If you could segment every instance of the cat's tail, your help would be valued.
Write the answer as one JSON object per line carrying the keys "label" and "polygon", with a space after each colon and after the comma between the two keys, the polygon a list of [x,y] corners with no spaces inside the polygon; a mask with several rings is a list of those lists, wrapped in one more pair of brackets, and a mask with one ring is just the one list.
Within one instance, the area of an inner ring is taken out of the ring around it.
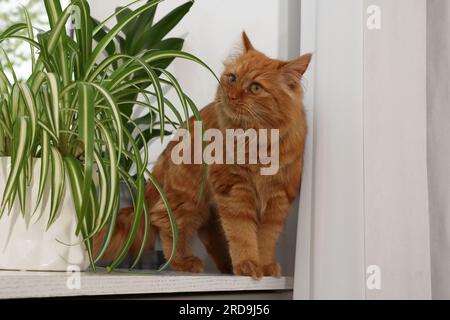
{"label": "cat's tail", "polygon": [[[134,212],[133,208],[120,209],[115,232],[106,251],[101,258],[102,261],[112,261],[118,254],[128,238],[134,218]],[[145,220],[143,216],[134,241],[130,249],[129,254],[135,258],[138,254],[144,240],[146,241],[145,248],[145,252],[153,249],[157,236],[157,230],[149,224],[148,229],[147,239],[144,239],[145,231]],[[97,255],[104,242],[107,231],[105,227],[99,234],[94,237],[94,254]]]}
{"label": "cat's tail", "polygon": [[[134,219],[134,209],[131,208],[120,209],[114,234],[106,251],[101,258],[102,261],[110,261],[115,258],[123,247],[129,235]],[[147,239],[144,239],[145,234],[145,218],[142,214],[142,219],[137,232],[136,236],[129,253],[133,257],[137,257],[141,248],[141,246],[144,240],[146,244],[144,248],[146,252],[154,248],[155,243],[158,236],[158,229],[148,221],[148,226]],[[160,201],[160,194],[152,183],[148,183],[145,192],[145,198],[150,207],[150,211],[153,212]],[[94,237],[94,254],[97,256],[102,246],[107,231],[106,228]],[[164,169],[162,165],[158,162],[153,171],[153,176],[159,181],[163,181]],[[154,215],[150,215],[152,218]]]}

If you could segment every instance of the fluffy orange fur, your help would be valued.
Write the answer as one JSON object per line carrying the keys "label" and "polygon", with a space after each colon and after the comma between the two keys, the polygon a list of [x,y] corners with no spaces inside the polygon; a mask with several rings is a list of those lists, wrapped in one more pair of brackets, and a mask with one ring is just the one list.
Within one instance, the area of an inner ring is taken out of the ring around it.
{"label": "fluffy orange fur", "polygon": [[[307,130],[303,103],[303,92],[300,81],[311,60],[310,53],[292,61],[272,60],[254,48],[247,36],[243,33],[243,52],[227,62],[215,100],[200,112],[206,129],[215,128],[223,131],[231,128],[280,129],[279,158],[279,172],[272,176],[260,175],[261,164],[234,165],[226,164],[214,164],[207,167],[206,187],[201,193],[199,189],[204,178],[202,165],[190,164],[175,165],[171,159],[171,152],[177,142],[171,142],[159,159],[152,173],[162,185],[174,211],[179,231],[177,249],[171,266],[174,270],[188,272],[202,272],[203,262],[193,255],[190,244],[191,237],[197,234],[221,272],[258,278],[265,276],[281,276],[281,269],[275,258],[276,245],[291,203],[299,192],[302,171],[304,147]],[[172,248],[172,232],[165,206],[153,184],[149,183],[145,194],[151,209],[151,226],[160,236],[166,258],[170,256]],[[112,257],[123,243],[131,223],[132,209],[122,210],[118,228],[105,258]],[[143,234],[141,229],[133,248],[136,253]],[[103,238],[101,234],[94,241],[97,249]],[[256,83],[259,90],[251,90]]]}

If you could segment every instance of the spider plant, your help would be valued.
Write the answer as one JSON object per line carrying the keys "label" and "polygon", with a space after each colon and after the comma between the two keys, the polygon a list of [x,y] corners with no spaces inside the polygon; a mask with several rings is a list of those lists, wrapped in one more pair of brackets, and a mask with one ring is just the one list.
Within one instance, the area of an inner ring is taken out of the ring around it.
{"label": "spider plant", "polygon": [[[23,212],[26,205],[26,186],[31,181],[33,159],[40,158],[40,169],[38,203],[33,204],[36,208],[42,200],[45,187],[50,186],[51,209],[48,228],[56,221],[61,204],[61,196],[67,176],[77,212],[77,234],[82,236],[93,269],[107,248],[115,229],[119,204],[119,180],[123,180],[132,192],[135,211],[132,226],[125,243],[107,270],[113,270],[124,259],[134,240],[141,221],[144,216],[146,233],[149,219],[149,211],[144,198],[145,176],[157,187],[166,205],[173,232],[175,250],[177,234],[176,222],[162,189],[146,167],[148,156],[147,146],[148,138],[140,126],[146,121],[151,129],[154,125],[154,115],[158,117],[161,137],[167,121],[165,107],[174,105],[166,99],[163,86],[169,86],[175,89],[184,112],[184,118],[176,112],[178,122],[187,121],[191,112],[200,120],[198,110],[190,98],[184,93],[175,76],[162,68],[172,59],[179,58],[193,61],[210,70],[208,66],[191,54],[179,50],[168,50],[161,46],[146,50],[142,46],[130,44],[130,51],[110,50],[117,36],[128,32],[144,17],[152,16],[157,5],[165,0],[152,0],[132,10],[128,8],[142,1],[135,1],[96,25],[90,15],[90,8],[87,0],[73,0],[65,10],[57,0],[44,0],[49,22],[49,31],[36,33],[25,9],[23,22],[11,26],[0,33],[0,45],[6,41],[24,41],[29,44],[32,64],[32,71],[26,81],[19,81],[10,58],[5,54],[6,65],[0,68],[0,155],[11,157],[11,168],[0,206],[0,216],[11,208],[17,197]],[[103,245],[96,257],[92,251],[92,238],[103,228],[107,229]],[[135,103],[149,110],[148,116],[136,120],[131,117],[131,109]],[[71,15],[76,27],[73,34],[66,31],[66,26]],[[112,29],[105,29],[105,25],[115,17],[119,19]],[[136,164],[137,174],[130,176],[128,163]],[[146,34],[156,27],[149,24],[149,30],[141,30]],[[164,32],[158,31],[160,36],[153,38],[161,40]],[[141,102],[130,95],[143,97]],[[146,244],[142,243],[140,254]]]}

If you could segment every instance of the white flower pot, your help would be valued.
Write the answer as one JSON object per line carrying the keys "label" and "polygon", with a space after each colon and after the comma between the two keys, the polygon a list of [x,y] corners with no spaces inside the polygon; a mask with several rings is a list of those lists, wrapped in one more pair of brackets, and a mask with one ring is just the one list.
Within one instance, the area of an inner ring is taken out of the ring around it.
{"label": "white flower pot", "polygon": [[[63,271],[67,271],[69,267],[77,267],[85,271],[89,265],[89,260],[81,237],[75,235],[77,219],[68,177],[66,175],[65,188],[63,195],[62,205],[57,218],[53,225],[46,231],[50,210],[50,189],[49,185],[44,192],[42,202],[34,214],[33,213],[37,199],[40,175],[40,159],[35,159],[33,165],[33,177],[30,185],[27,189],[25,217],[23,217],[20,208],[19,202],[17,198],[11,211],[6,210],[0,220],[0,269],[7,270]],[[0,203],[3,195],[10,169],[10,157],[0,157]]]}

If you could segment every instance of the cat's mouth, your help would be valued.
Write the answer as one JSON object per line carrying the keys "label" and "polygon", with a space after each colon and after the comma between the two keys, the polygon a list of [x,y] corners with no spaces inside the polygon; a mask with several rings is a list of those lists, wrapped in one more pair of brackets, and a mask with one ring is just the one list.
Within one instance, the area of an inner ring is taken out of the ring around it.
{"label": "cat's mouth", "polygon": [[229,108],[233,110],[234,111],[240,112],[241,110],[245,109],[245,104],[243,102],[237,101],[232,101],[228,100],[227,104]]}
{"label": "cat's mouth", "polygon": [[233,120],[235,122],[239,122],[239,123],[248,125],[249,123],[253,123],[260,122],[257,120],[261,120],[250,108],[250,107],[241,102],[237,103],[236,102],[234,103],[230,103],[224,106],[224,111],[226,116]]}
{"label": "cat's mouth", "polygon": [[245,110],[245,103],[244,103],[240,100],[233,100],[224,95],[222,99],[223,103],[227,109],[228,108],[231,112],[241,112],[244,108]]}
{"label": "cat's mouth", "polygon": [[243,121],[247,122],[255,120],[255,113],[250,106],[241,100],[230,100],[226,94],[221,94],[219,97],[219,102],[222,106],[223,111],[226,116],[234,121]]}

